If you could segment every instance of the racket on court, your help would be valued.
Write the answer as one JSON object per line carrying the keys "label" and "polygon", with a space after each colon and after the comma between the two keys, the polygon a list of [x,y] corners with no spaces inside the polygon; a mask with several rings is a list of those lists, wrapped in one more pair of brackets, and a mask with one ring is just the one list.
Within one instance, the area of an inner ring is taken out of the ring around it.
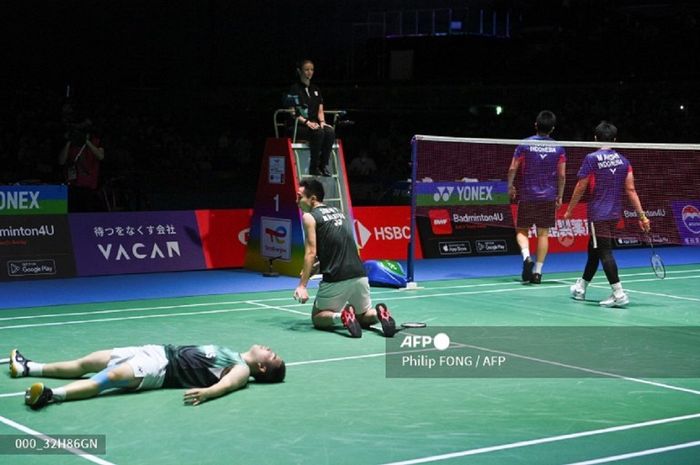
{"label": "racket on court", "polygon": [[401,323],[401,328],[406,329],[424,328],[428,325],[427,324],[423,322],[404,322],[406,323]]}
{"label": "racket on court", "polygon": [[665,266],[662,259],[659,254],[655,251],[651,237],[646,233],[646,239],[649,244],[651,251],[650,261],[652,268],[656,276],[660,279],[664,279],[666,275],[666,271]]}

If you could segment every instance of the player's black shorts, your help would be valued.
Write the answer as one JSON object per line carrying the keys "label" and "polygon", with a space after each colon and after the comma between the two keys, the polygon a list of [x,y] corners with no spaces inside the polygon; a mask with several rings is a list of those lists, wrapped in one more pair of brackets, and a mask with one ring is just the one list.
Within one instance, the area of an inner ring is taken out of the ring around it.
{"label": "player's black shorts", "polygon": [[603,220],[599,221],[589,221],[589,249],[608,250],[612,249],[617,224],[619,220]]}
{"label": "player's black shorts", "polygon": [[518,211],[516,227],[522,229],[530,228],[534,224],[539,228],[550,228],[555,226],[555,201],[520,201],[518,205]]}

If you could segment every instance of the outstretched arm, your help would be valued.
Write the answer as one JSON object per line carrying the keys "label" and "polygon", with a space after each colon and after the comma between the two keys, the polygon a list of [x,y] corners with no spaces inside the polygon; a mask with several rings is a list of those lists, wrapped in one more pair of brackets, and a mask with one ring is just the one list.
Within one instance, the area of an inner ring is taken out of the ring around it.
{"label": "outstretched arm", "polygon": [[241,365],[236,365],[214,385],[206,388],[193,388],[186,391],[184,395],[184,403],[188,405],[198,405],[206,401],[220,397],[228,393],[242,388],[246,386],[250,375],[250,369],[245,363]]}

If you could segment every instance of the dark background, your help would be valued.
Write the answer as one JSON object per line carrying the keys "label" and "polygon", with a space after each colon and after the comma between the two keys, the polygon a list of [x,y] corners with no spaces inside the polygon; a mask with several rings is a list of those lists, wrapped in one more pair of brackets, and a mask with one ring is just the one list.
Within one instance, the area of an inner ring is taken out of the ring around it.
{"label": "dark background", "polygon": [[415,133],[472,137],[522,138],[531,134],[536,113],[545,107],[558,115],[556,139],[591,140],[593,127],[603,118],[619,126],[621,142],[698,142],[698,84],[699,8],[694,2],[514,1],[384,1],[380,0],[243,2],[218,0],[148,1],[29,0],[0,2],[1,65],[0,70],[0,183],[62,181],[56,162],[66,127],[61,114],[68,90],[77,114],[91,117],[106,149],[102,180],[113,199],[109,207],[122,210],[251,207],[265,138],[273,136],[272,115],[295,76],[295,62],[310,57],[316,66],[315,82],[321,87],[328,109],[346,109],[348,121],[337,129],[344,142],[348,163],[364,149],[377,162],[377,172],[369,176],[351,175],[351,188],[355,204],[399,203],[406,200],[391,195],[397,182],[409,176],[410,138]]}

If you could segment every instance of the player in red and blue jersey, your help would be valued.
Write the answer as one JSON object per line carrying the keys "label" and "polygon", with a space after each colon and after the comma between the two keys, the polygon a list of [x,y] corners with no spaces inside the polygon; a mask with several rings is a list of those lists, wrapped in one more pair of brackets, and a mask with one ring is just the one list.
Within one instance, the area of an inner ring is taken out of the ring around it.
{"label": "player in red and blue jersey", "polygon": [[[585,300],[586,289],[596,272],[600,261],[614,293],[599,304],[606,307],[621,307],[629,303],[629,296],[624,292],[619,278],[617,265],[612,252],[612,242],[616,226],[622,217],[622,194],[626,193],[629,200],[638,215],[641,229],[647,233],[650,228],[650,222],[646,216],[635,188],[633,171],[630,163],[624,156],[608,146],[606,146],[586,156],[578,173],[578,181],[564,218],[570,220],[574,208],[588,187],[591,195],[588,205],[589,239],[588,258],[583,275],[570,289],[572,297],[577,300]],[[594,129],[595,140],[604,143],[616,141],[617,129],[613,124],[603,121]]]}
{"label": "player in red and blue jersey", "polygon": [[[521,277],[523,281],[535,284],[541,284],[542,270],[548,250],[548,230],[555,225],[556,210],[561,206],[565,183],[566,155],[563,147],[552,144],[553,140],[550,136],[556,124],[556,116],[551,111],[543,110],[538,115],[535,123],[536,135],[527,138],[525,142],[516,148],[508,173],[508,187],[511,198],[515,198],[518,193],[514,186],[514,182],[518,169],[522,165],[522,181],[519,194],[519,201],[516,225],[516,240],[520,248],[523,259],[523,269]],[[537,229],[537,242],[536,263],[532,262],[529,249],[528,230],[534,224]]]}

